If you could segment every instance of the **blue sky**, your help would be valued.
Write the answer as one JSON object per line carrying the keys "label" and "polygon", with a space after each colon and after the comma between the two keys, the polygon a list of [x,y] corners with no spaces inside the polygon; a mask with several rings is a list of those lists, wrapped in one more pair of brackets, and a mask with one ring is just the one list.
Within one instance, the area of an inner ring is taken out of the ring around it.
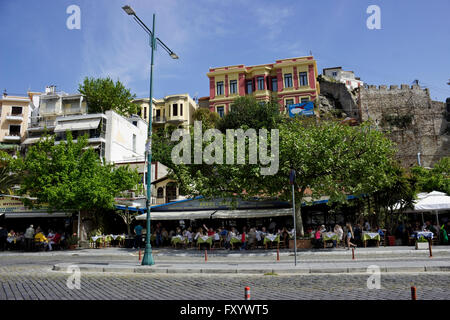
{"label": "blue sky", "polygon": [[[139,97],[148,97],[150,53],[147,36],[131,17],[125,14],[120,7],[130,4],[145,23],[151,27],[152,14],[156,12],[156,33],[181,59],[172,60],[163,49],[159,49],[155,55],[154,96],[158,98],[168,94],[187,93],[201,97],[209,95],[209,83],[206,74],[211,67],[241,64],[252,65],[270,63],[280,59],[308,55],[310,50],[318,62],[319,72],[326,67],[342,66],[346,70],[352,70],[368,84],[411,84],[414,79],[419,79],[420,83],[430,88],[432,98],[441,101],[450,96],[450,86],[446,84],[450,78],[450,0],[419,1],[409,0],[279,0],[275,1],[257,0],[233,1],[193,0],[0,0],[0,88],[2,92],[6,88],[9,93],[24,93],[28,90],[43,91],[45,86],[53,84],[60,90],[71,93],[76,92],[84,77],[101,77],[110,76],[121,81]],[[366,27],[367,7],[374,4],[381,8],[381,30],[370,30]],[[81,8],[81,30],[68,30],[66,8],[73,3]]]}

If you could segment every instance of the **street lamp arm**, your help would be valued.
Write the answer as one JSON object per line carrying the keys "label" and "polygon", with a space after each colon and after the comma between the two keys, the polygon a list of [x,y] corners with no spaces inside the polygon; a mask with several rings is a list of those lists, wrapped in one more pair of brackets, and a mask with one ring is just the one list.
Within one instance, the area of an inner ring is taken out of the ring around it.
{"label": "street lamp arm", "polygon": [[152,33],[150,29],[135,15],[134,14],[134,19],[144,30],[146,32],[151,36],[152,36]]}
{"label": "street lamp arm", "polygon": [[178,56],[170,49],[158,38],[156,38],[156,40],[166,51],[172,58],[177,59],[178,59]]}

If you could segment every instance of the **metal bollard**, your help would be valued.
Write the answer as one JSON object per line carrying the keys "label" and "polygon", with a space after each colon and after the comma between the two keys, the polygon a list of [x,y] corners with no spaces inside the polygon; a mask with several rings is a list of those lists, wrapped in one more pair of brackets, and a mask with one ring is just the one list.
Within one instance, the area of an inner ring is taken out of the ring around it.
{"label": "metal bollard", "polygon": [[416,291],[417,291],[415,286],[412,286],[411,289],[411,299],[413,300],[417,300],[417,296]]}
{"label": "metal bollard", "polygon": [[432,240],[429,239],[428,241],[429,243],[429,257],[432,258],[432,245],[431,244]]}
{"label": "metal bollard", "polygon": [[207,251],[205,248],[205,262],[207,262]]}
{"label": "metal bollard", "polygon": [[280,261],[279,249],[277,247],[277,261]]}
{"label": "metal bollard", "polygon": [[352,248],[352,260],[355,260],[354,248]]}
{"label": "metal bollard", "polygon": [[250,300],[250,287],[246,286],[248,287],[245,287],[245,300]]}
{"label": "metal bollard", "polygon": [[141,249],[139,246],[139,258],[138,258],[140,262],[141,260]]}

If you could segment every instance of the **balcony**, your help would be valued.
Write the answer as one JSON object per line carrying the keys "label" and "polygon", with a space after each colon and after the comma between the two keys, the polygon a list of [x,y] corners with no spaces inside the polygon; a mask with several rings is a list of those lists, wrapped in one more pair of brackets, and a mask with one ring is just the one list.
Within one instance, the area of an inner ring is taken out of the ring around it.
{"label": "balcony", "polygon": [[10,132],[9,134],[8,132],[8,134],[4,136],[4,141],[10,141],[19,142],[21,141],[21,137],[19,133]]}
{"label": "balcony", "polygon": [[152,119],[152,123],[157,124],[163,124],[167,122],[167,120],[165,116],[154,116]]}
{"label": "balcony", "polygon": [[23,121],[23,114],[21,113],[13,113],[9,112],[6,116],[6,119],[12,121]]}
{"label": "balcony", "polygon": [[[32,119],[32,120],[29,126],[28,125],[28,130],[35,131],[39,131],[39,129],[43,129],[44,127],[49,128],[54,128],[55,126],[55,120],[37,120]],[[38,130],[33,130],[33,129],[37,129]]]}
{"label": "balcony", "polygon": [[187,119],[182,116],[171,116],[168,120],[169,122],[174,123],[179,123],[187,121]]}

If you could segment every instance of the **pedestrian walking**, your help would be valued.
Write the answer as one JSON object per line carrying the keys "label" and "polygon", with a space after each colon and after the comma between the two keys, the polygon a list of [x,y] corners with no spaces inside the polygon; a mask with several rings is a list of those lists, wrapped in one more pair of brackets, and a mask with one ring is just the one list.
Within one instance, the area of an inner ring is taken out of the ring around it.
{"label": "pedestrian walking", "polygon": [[30,225],[30,227],[26,229],[25,235],[24,235],[26,246],[26,251],[30,251],[32,250],[32,246],[34,239],[35,232],[34,227],[33,225]]}

